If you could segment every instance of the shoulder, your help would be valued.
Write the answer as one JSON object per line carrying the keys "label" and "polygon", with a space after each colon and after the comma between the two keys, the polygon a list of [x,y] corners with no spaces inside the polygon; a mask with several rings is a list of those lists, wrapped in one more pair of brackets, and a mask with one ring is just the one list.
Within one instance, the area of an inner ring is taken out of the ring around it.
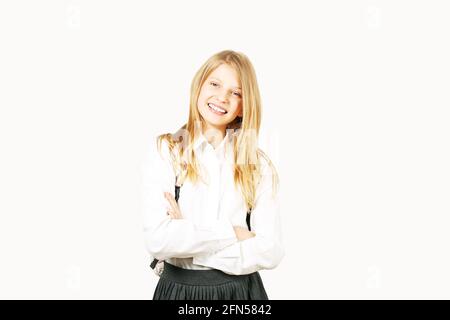
{"label": "shoulder", "polygon": [[145,148],[145,153],[141,167],[142,172],[145,185],[146,184],[151,184],[157,182],[159,183],[163,181],[171,181],[173,178],[173,171],[171,159],[170,154],[169,144],[163,139],[162,141],[158,138],[162,135],[151,135],[147,140]]}
{"label": "shoulder", "polygon": [[171,138],[169,133],[165,133],[167,134],[160,134],[154,137],[152,141],[153,145],[152,146],[153,151],[159,155],[161,157],[165,159],[169,157],[172,147],[171,149],[171,144],[170,142]]}
{"label": "shoulder", "polygon": [[152,148],[161,158],[165,160],[169,160],[173,161],[174,160],[179,149],[179,142],[174,139],[174,135],[170,133],[165,133],[156,136],[153,140],[153,144]]}
{"label": "shoulder", "polygon": [[164,163],[172,168],[174,174],[178,175],[182,172],[185,167],[183,160],[183,156],[179,153],[182,152],[182,141],[177,134],[178,132],[174,134],[169,133],[163,134],[156,136],[155,140],[156,148],[158,156]]}
{"label": "shoulder", "polygon": [[173,161],[173,152],[174,147],[171,141],[169,134],[158,134],[150,137],[147,143],[146,150],[145,158],[144,160],[146,165],[149,166],[155,170],[159,170],[167,168],[172,167]]}

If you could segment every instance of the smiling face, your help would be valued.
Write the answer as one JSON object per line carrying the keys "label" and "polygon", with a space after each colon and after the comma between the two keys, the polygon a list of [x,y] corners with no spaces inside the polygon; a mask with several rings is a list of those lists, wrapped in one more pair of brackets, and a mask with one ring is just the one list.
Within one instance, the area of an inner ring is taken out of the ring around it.
{"label": "smiling face", "polygon": [[238,116],[242,117],[242,93],[240,81],[235,70],[227,64],[223,63],[212,72],[202,85],[197,104],[198,110],[205,122],[206,129],[214,128],[225,132],[226,126],[234,120]]}

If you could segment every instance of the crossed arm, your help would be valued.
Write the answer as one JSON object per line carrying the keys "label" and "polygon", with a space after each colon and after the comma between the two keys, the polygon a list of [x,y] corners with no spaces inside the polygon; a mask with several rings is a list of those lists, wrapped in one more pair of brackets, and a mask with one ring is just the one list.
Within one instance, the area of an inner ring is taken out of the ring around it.
{"label": "crossed arm", "polygon": [[[252,233],[245,228],[232,225],[229,219],[223,218],[212,220],[206,224],[194,222],[188,219],[184,219],[179,207],[172,194],[167,190],[172,190],[175,179],[172,168],[166,158],[157,155],[144,166],[144,229],[145,241],[147,249],[152,256],[160,260],[171,258],[193,258],[193,263],[221,270],[226,273],[233,274],[247,274],[263,269],[271,269],[277,267],[285,253],[281,241],[281,234],[278,199],[271,196],[271,189],[270,176],[264,176],[265,181],[257,193],[255,208],[252,210],[251,219]],[[161,151],[167,154],[167,149]]]}
{"label": "crossed arm", "polygon": [[[167,209],[167,213],[171,219],[181,219],[183,218],[179,207],[178,204],[172,194],[168,192],[164,192],[164,196],[168,203]],[[255,233],[250,231],[246,228],[245,228],[238,226],[233,226],[234,231],[237,239],[238,241],[242,241],[251,238],[255,236]]]}

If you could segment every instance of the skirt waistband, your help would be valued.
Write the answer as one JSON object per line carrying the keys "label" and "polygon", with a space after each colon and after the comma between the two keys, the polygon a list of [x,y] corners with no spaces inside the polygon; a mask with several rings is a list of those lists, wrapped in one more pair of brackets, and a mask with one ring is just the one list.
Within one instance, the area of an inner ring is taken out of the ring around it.
{"label": "skirt waistband", "polygon": [[164,269],[161,277],[175,282],[180,283],[191,285],[216,285],[223,284],[228,282],[247,279],[251,275],[230,275],[216,269],[208,270],[200,270],[186,269],[176,266],[164,261]]}

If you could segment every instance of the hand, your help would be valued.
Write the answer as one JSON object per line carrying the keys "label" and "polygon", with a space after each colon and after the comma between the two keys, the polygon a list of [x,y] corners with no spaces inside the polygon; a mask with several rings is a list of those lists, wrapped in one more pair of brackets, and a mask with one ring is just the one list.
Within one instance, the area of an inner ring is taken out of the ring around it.
{"label": "hand", "polygon": [[169,206],[167,206],[167,214],[173,219],[182,219],[181,211],[180,210],[178,204],[172,194],[168,192],[164,192],[164,195],[167,200],[168,200]]}
{"label": "hand", "polygon": [[255,233],[250,231],[246,228],[241,227],[237,226],[233,226],[238,241],[242,241],[253,237],[255,236]]}

